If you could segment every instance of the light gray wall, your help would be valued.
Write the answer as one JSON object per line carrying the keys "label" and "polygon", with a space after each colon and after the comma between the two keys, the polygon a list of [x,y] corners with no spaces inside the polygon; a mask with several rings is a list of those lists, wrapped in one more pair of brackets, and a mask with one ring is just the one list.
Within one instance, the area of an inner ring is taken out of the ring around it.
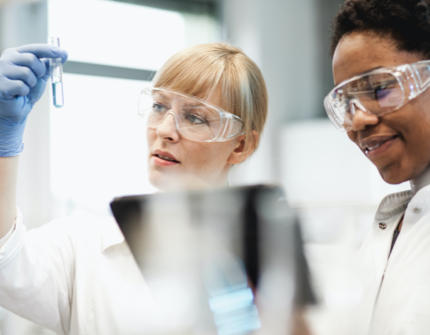
{"label": "light gray wall", "polygon": [[321,116],[322,105],[319,93],[322,73],[319,68],[320,46],[318,42],[318,32],[319,26],[317,0],[221,0],[221,12],[224,35],[223,39],[239,47],[256,62],[262,71],[267,83],[269,94],[269,115],[260,147],[250,161],[233,171],[230,183],[235,184],[263,182],[267,183],[280,181],[279,161],[279,130],[282,125],[291,121]]}

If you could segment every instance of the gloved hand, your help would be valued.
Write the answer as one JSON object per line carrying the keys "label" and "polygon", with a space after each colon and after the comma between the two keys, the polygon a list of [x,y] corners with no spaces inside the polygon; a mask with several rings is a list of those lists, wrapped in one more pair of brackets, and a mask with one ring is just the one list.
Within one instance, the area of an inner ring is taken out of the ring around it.
{"label": "gloved hand", "polygon": [[44,44],[32,44],[23,46],[18,48],[6,49],[3,53],[0,59],[0,156],[17,156],[23,149],[22,139],[27,117],[33,106],[41,97],[45,89],[50,73],[48,58],[61,58],[63,64],[68,58],[67,52],[59,48]]}

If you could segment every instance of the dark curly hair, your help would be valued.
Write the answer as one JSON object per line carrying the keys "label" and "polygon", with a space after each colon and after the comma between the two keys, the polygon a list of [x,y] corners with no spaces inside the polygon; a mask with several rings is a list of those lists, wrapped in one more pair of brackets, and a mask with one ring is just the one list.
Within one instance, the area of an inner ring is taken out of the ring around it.
{"label": "dark curly hair", "polygon": [[342,37],[354,32],[371,32],[382,36],[391,38],[399,50],[421,53],[426,58],[430,58],[430,0],[347,0],[342,6],[333,20],[330,53],[332,57],[335,50]]}

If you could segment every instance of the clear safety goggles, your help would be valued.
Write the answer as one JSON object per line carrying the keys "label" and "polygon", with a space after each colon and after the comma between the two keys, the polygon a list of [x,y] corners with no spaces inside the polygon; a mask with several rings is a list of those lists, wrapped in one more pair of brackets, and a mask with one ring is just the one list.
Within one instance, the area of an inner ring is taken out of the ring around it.
{"label": "clear safety goggles", "polygon": [[210,104],[199,98],[170,90],[162,88],[147,88],[141,91],[139,102],[139,115],[143,117],[148,128],[156,128],[162,124],[167,117],[172,116],[174,119],[176,127],[181,136],[190,140],[204,142],[222,142],[227,141],[244,134],[243,127],[243,121],[239,117],[216,106]]}
{"label": "clear safety goggles", "polygon": [[341,131],[348,131],[352,129],[353,118],[357,109],[369,114],[373,114],[379,117],[397,110],[416,97],[428,88],[430,83],[430,60],[415,63],[402,65],[395,67],[386,67],[374,70],[352,78],[343,82],[338,85],[328,94],[324,100],[324,104],[327,114],[334,125]]}

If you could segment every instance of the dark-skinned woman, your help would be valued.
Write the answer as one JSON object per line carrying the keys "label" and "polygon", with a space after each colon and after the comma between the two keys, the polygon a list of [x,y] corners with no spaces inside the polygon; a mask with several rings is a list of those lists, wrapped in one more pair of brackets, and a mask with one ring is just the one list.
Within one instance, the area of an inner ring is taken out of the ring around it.
{"label": "dark-skinned woman", "polygon": [[412,190],[389,195],[383,199],[375,215],[373,226],[358,255],[356,268],[363,288],[362,311],[356,315],[370,334],[386,335],[409,334],[428,334],[430,330],[430,92],[430,1],[408,0],[347,0],[340,9],[333,22],[332,49],[335,88],[326,96],[325,105],[328,115],[337,128],[347,132],[348,136],[377,168],[381,176],[387,183],[394,184],[410,181]]}

